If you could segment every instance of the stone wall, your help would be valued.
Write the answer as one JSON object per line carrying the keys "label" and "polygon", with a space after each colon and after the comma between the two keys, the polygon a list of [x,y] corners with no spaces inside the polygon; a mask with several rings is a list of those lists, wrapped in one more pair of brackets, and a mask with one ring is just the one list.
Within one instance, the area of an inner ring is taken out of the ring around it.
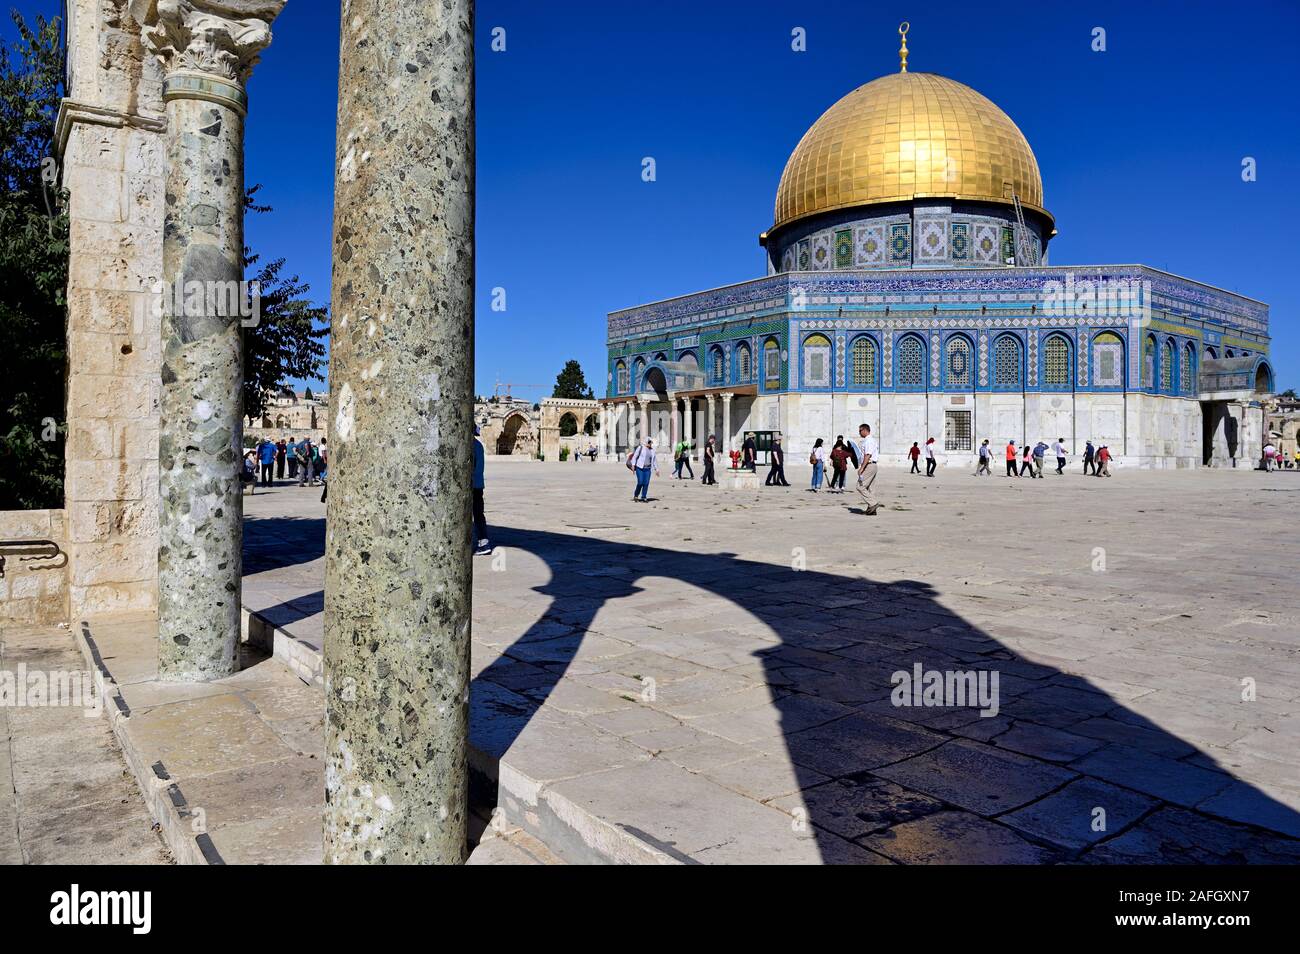
{"label": "stone wall", "polygon": [[126,12],[124,0],[68,0],[69,95],[61,105],[57,129],[63,184],[70,194],[71,266],[68,289],[68,385],[65,495],[69,560],[69,610],[73,618],[106,612],[155,609],[158,547],[158,425],[160,378],[160,319],[154,313],[151,289],[161,279],[164,153],[160,71],[154,58],[146,55],[138,27]]}
{"label": "stone wall", "polygon": [[64,511],[60,510],[0,511],[0,540],[9,541],[53,540],[64,553],[57,558],[27,560],[11,551],[5,553],[4,578],[0,580],[0,623],[47,624],[68,621],[69,578],[66,551],[66,524]]}

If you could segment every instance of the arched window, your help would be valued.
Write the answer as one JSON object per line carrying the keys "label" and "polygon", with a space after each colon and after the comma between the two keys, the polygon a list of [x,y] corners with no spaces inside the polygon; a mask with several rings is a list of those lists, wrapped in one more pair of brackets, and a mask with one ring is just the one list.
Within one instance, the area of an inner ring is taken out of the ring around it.
{"label": "arched window", "polygon": [[642,388],[646,365],[644,359],[639,358],[635,360],[633,367],[633,374],[632,389],[638,389]]}
{"label": "arched window", "polygon": [[1154,387],[1155,382],[1156,348],[1156,341],[1154,335],[1148,335],[1145,340],[1143,354],[1142,377],[1142,383],[1144,387]]}
{"label": "arched window", "polygon": [[802,382],[804,386],[821,388],[831,386],[831,342],[824,334],[812,334],[803,341],[803,365]]}
{"label": "arched window", "polygon": [[898,345],[897,374],[896,385],[901,388],[914,388],[923,387],[925,383],[926,350],[924,341],[918,335],[910,334],[903,337]]}
{"label": "arched window", "polygon": [[972,382],[972,348],[969,340],[961,335],[954,335],[948,339],[946,347],[946,386],[950,389],[965,389],[970,387]]}
{"label": "arched window", "polygon": [[1173,373],[1175,356],[1172,340],[1166,340],[1161,350],[1160,365],[1160,390],[1164,393],[1173,393]]}
{"label": "arched window", "polygon": [[1180,391],[1184,394],[1192,394],[1196,389],[1196,383],[1193,378],[1194,348],[1191,343],[1187,343],[1180,351],[1179,377]]}
{"label": "arched window", "polygon": [[1233,349],[1226,349],[1225,354],[1225,358],[1234,358],[1234,353]]}
{"label": "arched window", "polygon": [[1068,387],[1070,383],[1070,364],[1071,346],[1068,338],[1064,335],[1054,334],[1047,338],[1044,348],[1044,373],[1043,382],[1045,387]]}
{"label": "arched window", "polygon": [[655,355],[653,360],[658,362],[662,362],[666,360],[666,355],[661,352]]}
{"label": "arched window", "polygon": [[1217,351],[1212,347],[1207,346],[1205,349],[1205,358],[1212,360],[1216,360],[1218,356]]}
{"label": "arched window", "polygon": [[616,363],[616,393],[627,393],[630,389],[628,370],[626,363],[621,360]]}
{"label": "arched window", "polygon": [[876,357],[877,349],[876,342],[870,336],[862,335],[854,341],[851,349],[852,363],[852,380],[854,385],[861,386],[874,387],[876,383]]}
{"label": "arched window", "polygon": [[737,383],[748,383],[752,376],[752,354],[748,343],[741,343],[736,347],[735,358],[737,369]]}
{"label": "arched window", "polygon": [[994,352],[993,383],[995,388],[1020,388],[1022,380],[1022,349],[1020,341],[1014,335],[1004,334],[995,341]]}
{"label": "arched window", "polygon": [[725,365],[724,354],[721,347],[715,345],[710,350],[710,377],[712,382],[716,384],[722,383],[724,379],[724,369]]}
{"label": "arched window", "polygon": [[764,386],[768,389],[779,389],[781,382],[781,362],[780,347],[778,341],[773,338],[769,338],[764,342],[763,351],[763,368]]}
{"label": "arched window", "polygon": [[1120,336],[1112,332],[1101,332],[1093,338],[1092,375],[1092,386],[1097,387],[1122,387],[1124,383],[1124,342]]}

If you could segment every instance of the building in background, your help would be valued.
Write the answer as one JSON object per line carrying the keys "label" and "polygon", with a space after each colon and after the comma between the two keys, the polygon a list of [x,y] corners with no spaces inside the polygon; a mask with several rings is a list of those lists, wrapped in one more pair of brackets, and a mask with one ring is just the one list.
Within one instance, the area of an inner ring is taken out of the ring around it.
{"label": "building in background", "polygon": [[815,442],[871,424],[885,459],[900,462],[912,442],[935,436],[949,462],[969,464],[980,441],[1052,442],[1061,437],[1076,455],[1087,440],[1108,446],[1121,464],[1148,467],[1230,466],[1259,458],[1264,428],[1261,400],[1273,389],[1266,304],[1143,265],[1049,266],[1048,247],[1056,233],[1035,157],[1020,129],[994,103],[959,82],[935,74],[907,72],[905,43],[900,73],[875,79],[844,96],[814,123],[791,154],[777,189],[774,224],[758,238],[767,255],[767,277],[614,312],[608,316],[606,396],[602,403],[606,454],[617,454],[645,435],[669,442],[718,434],[722,448],[738,446],[747,430],[781,431],[796,461]]}

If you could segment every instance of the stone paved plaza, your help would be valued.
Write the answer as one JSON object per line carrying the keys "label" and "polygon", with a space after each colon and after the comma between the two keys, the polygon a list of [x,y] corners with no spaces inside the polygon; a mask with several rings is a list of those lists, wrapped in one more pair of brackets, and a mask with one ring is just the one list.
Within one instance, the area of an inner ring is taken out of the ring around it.
{"label": "stone paved plaza", "polygon": [[[807,492],[807,469],[791,469],[792,488],[743,491],[657,477],[647,505],[631,503],[632,476],[618,464],[489,461],[486,494],[496,554],[475,559],[472,721],[476,768],[496,781],[500,814],[567,860],[691,862],[1169,862],[1300,861],[1298,559],[1284,537],[1262,543],[1259,531],[1300,500],[1300,474],[1218,470],[1159,472],[1119,469],[1110,480],[1048,474],[1037,482],[942,469],[934,480],[885,469],[876,483],[884,504],[876,518],[861,515],[856,496]],[[324,522],[319,490],[282,486],[246,499],[245,601],[308,645],[319,646]],[[890,674],[923,670],[997,670],[1000,711],[984,718],[974,706],[895,707]]]}

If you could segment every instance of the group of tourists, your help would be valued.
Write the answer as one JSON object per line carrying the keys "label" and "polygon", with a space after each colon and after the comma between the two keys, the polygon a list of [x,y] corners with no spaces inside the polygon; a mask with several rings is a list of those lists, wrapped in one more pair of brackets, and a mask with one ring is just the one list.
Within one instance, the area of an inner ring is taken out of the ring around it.
{"label": "group of tourists", "polygon": [[[1064,475],[1069,453],[1063,438],[1058,437],[1057,441],[1050,446],[1041,440],[1033,445],[1026,444],[1019,451],[1014,440],[1009,440],[1005,448],[1006,477],[1044,478],[1044,462],[1049,450],[1056,459],[1056,475]],[[1107,445],[1095,446],[1091,440],[1086,442],[1083,458],[1083,474],[1101,477],[1111,477],[1110,464],[1113,457]],[[991,475],[992,448],[986,438],[979,447],[975,475]]]}
{"label": "group of tourists", "polygon": [[[1293,466],[1291,461],[1287,461],[1282,451],[1270,441],[1265,444],[1262,453],[1261,469],[1267,471],[1289,469]],[[1294,453],[1294,466],[1300,469],[1300,445]]]}
{"label": "group of tourists", "polygon": [[326,499],[327,490],[326,481],[328,466],[326,438],[317,443],[307,438],[297,441],[283,438],[277,442],[266,439],[259,440],[254,448],[245,452],[240,473],[241,486],[249,487],[250,493],[255,493],[257,485],[266,488],[273,487],[273,480],[285,480],[287,466],[288,479],[300,486],[322,486],[322,502]]}
{"label": "group of tourists", "polygon": [[[857,477],[856,488],[864,504],[863,515],[875,516],[880,504],[871,490],[877,474],[878,444],[868,424],[861,424],[857,440],[846,440],[841,434],[828,454],[823,438],[817,439],[808,459],[814,470],[811,491],[818,492],[824,480],[828,460],[831,467],[830,492],[843,493],[846,476],[851,465]],[[651,477],[660,474],[653,440],[646,439],[631,450],[625,460],[625,466],[634,473],[636,481],[632,497],[633,502],[647,502]],[[780,435],[775,435],[769,453],[769,468],[765,485],[790,487],[784,472],[785,457]],[[674,479],[695,479],[690,463],[690,445],[683,441],[673,446]],[[715,436],[709,435],[703,451],[704,472],[700,483],[709,486],[718,484],[715,475],[717,444]],[[757,468],[757,448],[753,434],[746,434],[739,453],[738,469],[755,472]]]}

